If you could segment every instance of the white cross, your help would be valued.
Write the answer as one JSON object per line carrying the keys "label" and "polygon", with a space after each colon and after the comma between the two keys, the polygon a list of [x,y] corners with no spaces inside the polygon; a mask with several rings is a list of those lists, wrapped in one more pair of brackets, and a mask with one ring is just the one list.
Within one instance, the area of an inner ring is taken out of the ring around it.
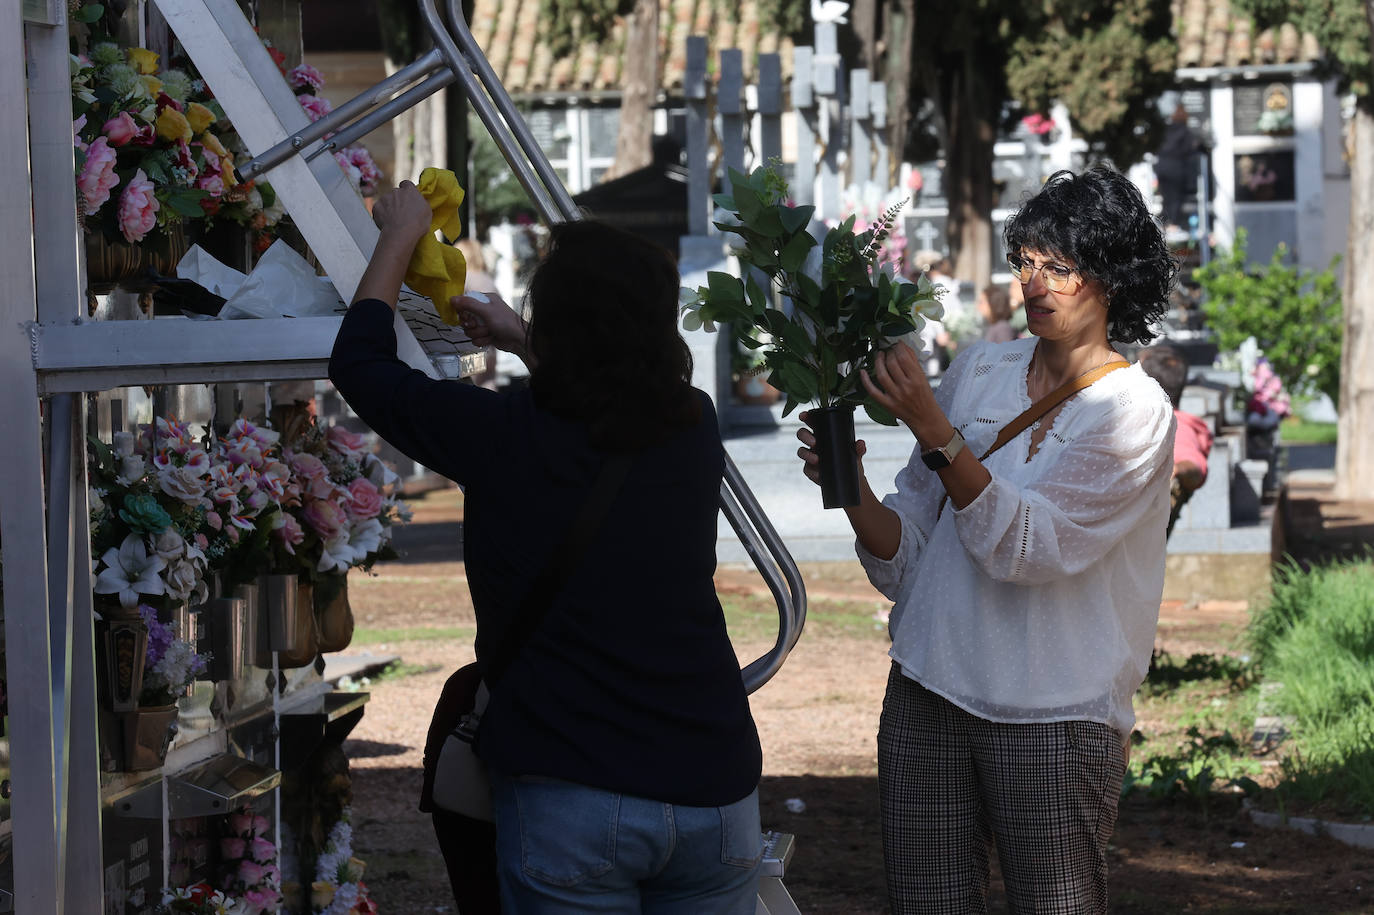
{"label": "white cross", "polygon": [[912,234],[921,242],[923,248],[928,249],[933,249],[935,240],[939,238],[941,234],[939,230],[928,220],[924,220]]}

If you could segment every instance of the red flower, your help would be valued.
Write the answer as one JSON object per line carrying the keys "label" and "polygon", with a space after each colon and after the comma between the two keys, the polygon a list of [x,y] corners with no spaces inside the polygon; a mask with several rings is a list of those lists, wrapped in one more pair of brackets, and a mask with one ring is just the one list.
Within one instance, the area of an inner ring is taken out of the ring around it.
{"label": "red flower", "polygon": [[286,75],[287,70],[285,65],[286,61],[285,55],[278,49],[269,45],[267,51],[283,75]]}

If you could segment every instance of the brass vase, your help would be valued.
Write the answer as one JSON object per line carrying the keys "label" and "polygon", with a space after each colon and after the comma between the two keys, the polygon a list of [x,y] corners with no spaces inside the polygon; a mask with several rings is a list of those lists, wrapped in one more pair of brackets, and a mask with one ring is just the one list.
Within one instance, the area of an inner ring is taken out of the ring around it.
{"label": "brass vase", "polygon": [[141,292],[152,285],[146,278],[153,273],[166,276],[173,273],[176,265],[189,249],[187,236],[180,224],[174,224],[147,236],[137,245],[108,238],[102,231],[89,231],[85,237],[89,288],[95,294],[107,293],[118,287]]}
{"label": "brass vase", "polygon": [[121,713],[124,744],[123,767],[125,771],[137,771],[158,768],[163,765],[175,728],[178,706],[172,705],[136,709]]}

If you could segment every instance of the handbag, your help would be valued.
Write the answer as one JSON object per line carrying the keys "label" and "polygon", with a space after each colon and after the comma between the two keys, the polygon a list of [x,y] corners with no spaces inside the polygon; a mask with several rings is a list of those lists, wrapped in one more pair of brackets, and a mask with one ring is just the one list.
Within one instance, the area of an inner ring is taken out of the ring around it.
{"label": "handbag", "polygon": [[487,683],[497,684],[546,613],[565,580],[585,552],[625,479],[631,462],[631,455],[617,455],[606,461],[574,522],[513,615],[511,626],[500,644],[487,660],[485,678],[476,661],[451,675],[436,707],[425,749],[425,774],[419,809],[426,812],[445,811],[488,822],[493,821],[487,772],[473,746],[489,696]]}
{"label": "handbag", "polygon": [[[1005,445],[1051,410],[1069,397],[1089,386],[1111,372],[1128,367],[1130,363],[1123,361],[1114,361],[1098,367],[1066,382],[1037,401],[1002,427],[994,441],[977,460],[981,462]],[[938,521],[948,498],[948,492],[941,496],[936,515]]]}

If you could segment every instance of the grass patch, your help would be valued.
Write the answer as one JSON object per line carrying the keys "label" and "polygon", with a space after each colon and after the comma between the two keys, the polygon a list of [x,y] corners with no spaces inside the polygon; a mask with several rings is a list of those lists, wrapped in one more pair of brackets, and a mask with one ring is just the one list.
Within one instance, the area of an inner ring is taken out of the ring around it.
{"label": "grass patch", "polygon": [[1257,614],[1252,631],[1253,648],[1264,679],[1276,685],[1270,701],[1294,733],[1294,745],[1283,761],[1284,779],[1276,789],[1274,801],[1281,809],[1293,801],[1346,814],[1374,815],[1374,559],[1341,561],[1305,571],[1292,563],[1276,571],[1273,600]]}
{"label": "grass patch", "polygon": [[394,681],[403,679],[407,677],[435,672],[444,669],[437,665],[426,665],[397,661],[390,664],[369,679],[374,683],[385,681]]}
{"label": "grass patch", "polygon": [[1337,424],[1328,422],[1313,422],[1297,417],[1290,417],[1283,420],[1280,427],[1280,441],[1286,444],[1334,444],[1337,440]]}
{"label": "grass patch", "polygon": [[475,636],[475,627],[417,627],[395,628],[356,628],[353,637],[353,645],[371,645],[406,641],[455,640],[471,641]]}
{"label": "grass patch", "polygon": [[[875,639],[886,639],[886,625],[873,617],[880,606],[877,602],[822,600],[809,600],[804,632],[806,638],[871,636]],[[722,594],[721,600],[730,637],[733,641],[742,642],[775,638],[778,630],[778,612],[772,596],[731,594]]]}

